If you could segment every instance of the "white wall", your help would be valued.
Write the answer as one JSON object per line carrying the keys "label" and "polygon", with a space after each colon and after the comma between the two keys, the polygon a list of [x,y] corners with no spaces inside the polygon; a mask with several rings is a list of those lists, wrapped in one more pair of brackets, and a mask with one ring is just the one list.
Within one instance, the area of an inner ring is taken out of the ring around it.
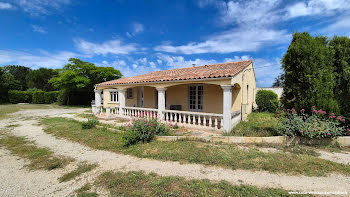
{"label": "white wall", "polygon": [[257,88],[257,91],[262,90],[270,90],[277,94],[279,99],[282,95],[283,93],[283,88],[279,87],[271,87],[269,88]]}

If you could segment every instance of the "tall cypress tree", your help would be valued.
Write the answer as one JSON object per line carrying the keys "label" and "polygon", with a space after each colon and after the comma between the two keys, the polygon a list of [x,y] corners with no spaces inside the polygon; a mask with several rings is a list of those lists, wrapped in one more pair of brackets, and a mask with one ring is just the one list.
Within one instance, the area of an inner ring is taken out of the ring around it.
{"label": "tall cypress tree", "polygon": [[314,38],[307,33],[294,33],[292,41],[287,51],[282,60],[282,67],[284,71],[284,93],[282,102],[283,102],[285,106],[289,108],[294,107],[299,110],[303,108],[310,110],[312,106],[316,106],[330,112],[339,112],[339,107],[334,95],[335,82],[336,76],[335,76],[332,64],[332,53],[328,48],[328,41],[327,37],[318,36]]}
{"label": "tall cypress tree", "polygon": [[334,90],[334,93],[339,103],[340,109],[341,114],[349,118],[350,118],[350,39],[347,37],[339,37],[335,36],[329,43],[329,47],[332,52],[333,57],[332,59],[332,63],[334,67],[336,79],[336,86]]}

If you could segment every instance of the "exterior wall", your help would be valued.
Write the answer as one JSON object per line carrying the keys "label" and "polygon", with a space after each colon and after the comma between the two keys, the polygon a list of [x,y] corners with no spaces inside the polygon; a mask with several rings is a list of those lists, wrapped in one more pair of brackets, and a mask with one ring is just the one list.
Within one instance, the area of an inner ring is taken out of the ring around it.
{"label": "exterior wall", "polygon": [[[223,92],[221,87],[217,85],[209,84],[203,84],[203,90],[204,88],[203,97],[203,112],[210,113],[222,113],[223,99]],[[189,84],[181,84],[183,85],[178,85],[170,87],[167,88],[166,93],[166,109],[170,109],[170,105],[181,105],[182,112],[183,111],[189,111],[188,108],[188,85],[191,85]]]}
{"label": "exterior wall", "polygon": [[147,108],[157,108],[156,103],[156,96],[155,98],[156,93],[156,89],[153,87],[145,86],[144,89],[144,107]]}
{"label": "exterior wall", "polygon": [[[243,94],[242,104],[245,104],[246,106],[246,110],[247,114],[251,113],[253,108],[254,105],[255,107],[256,86],[256,82],[255,75],[253,68],[253,65],[251,64],[244,70],[247,70],[247,71],[242,72],[241,79],[243,79],[241,87]],[[248,92],[247,89],[247,84],[248,86]],[[247,92],[248,94],[248,99],[247,96]],[[246,69],[251,69],[249,70]],[[243,78],[242,76],[243,74]]]}
{"label": "exterior wall", "polygon": [[259,90],[270,90],[277,94],[279,99],[282,95],[283,93],[283,88],[281,87],[271,87],[269,88],[257,88],[257,92]]}
{"label": "exterior wall", "polygon": [[203,112],[211,113],[215,113],[222,114],[223,112],[223,90],[220,86],[216,85],[208,84],[204,84],[204,88],[203,107]]}
{"label": "exterior wall", "polygon": [[232,107],[231,111],[233,112],[236,111],[241,110],[241,96],[242,98],[241,94],[242,92],[240,87],[234,87],[232,90]]}
{"label": "exterior wall", "polygon": [[119,106],[119,102],[117,103],[111,102],[110,99],[110,90],[115,88],[111,88],[109,89],[104,89],[103,92],[103,107],[115,107]]}
{"label": "exterior wall", "polygon": [[170,110],[170,105],[181,105],[182,112],[183,111],[188,111],[188,84],[182,84],[184,85],[179,85],[168,87],[166,91],[166,109]]}

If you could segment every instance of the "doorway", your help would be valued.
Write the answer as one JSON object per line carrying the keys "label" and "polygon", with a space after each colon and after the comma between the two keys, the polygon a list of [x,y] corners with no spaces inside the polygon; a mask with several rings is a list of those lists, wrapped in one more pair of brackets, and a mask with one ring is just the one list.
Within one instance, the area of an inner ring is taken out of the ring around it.
{"label": "doorway", "polygon": [[144,107],[144,87],[138,87],[138,107]]}

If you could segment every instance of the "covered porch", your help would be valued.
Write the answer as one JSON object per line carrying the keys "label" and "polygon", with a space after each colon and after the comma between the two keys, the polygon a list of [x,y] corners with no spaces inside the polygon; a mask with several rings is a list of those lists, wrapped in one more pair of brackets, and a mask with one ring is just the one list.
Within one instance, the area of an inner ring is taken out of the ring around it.
{"label": "covered porch", "polygon": [[190,83],[153,85],[153,84],[129,86],[121,86],[105,89],[95,89],[95,104],[91,106],[94,113],[103,116],[108,119],[132,117],[156,118],[162,121],[180,125],[181,126],[192,127],[206,129],[212,129],[229,131],[242,119],[241,112],[242,108],[241,101],[241,88],[239,84],[231,85],[231,80],[225,80],[223,81],[217,81]]}

